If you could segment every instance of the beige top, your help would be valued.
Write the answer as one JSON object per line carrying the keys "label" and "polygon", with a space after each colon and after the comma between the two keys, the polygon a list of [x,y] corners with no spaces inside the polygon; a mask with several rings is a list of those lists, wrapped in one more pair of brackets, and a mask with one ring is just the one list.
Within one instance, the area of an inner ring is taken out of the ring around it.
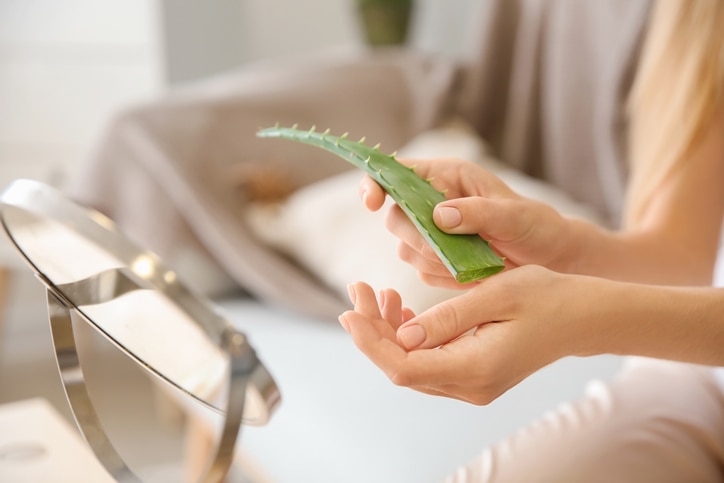
{"label": "beige top", "polygon": [[230,169],[240,163],[275,163],[286,168],[297,184],[305,186],[351,167],[317,148],[255,138],[257,129],[275,124],[324,128],[381,143],[385,151],[394,151],[415,135],[459,114],[478,129],[500,159],[563,189],[577,200],[590,204],[615,223],[620,215],[627,173],[625,154],[625,102],[650,4],[649,0],[608,0],[601,2],[571,0],[487,0],[481,7],[480,38],[468,64],[460,65],[433,56],[407,51],[364,51],[255,65],[173,92],[152,103],[126,110],[110,125],[98,149],[71,186],[70,193],[77,201],[99,209],[115,219],[130,237],[168,260],[197,249],[207,254],[246,291],[264,301],[316,316],[336,317],[348,304],[306,271],[252,237],[244,221],[245,200],[229,180]]}

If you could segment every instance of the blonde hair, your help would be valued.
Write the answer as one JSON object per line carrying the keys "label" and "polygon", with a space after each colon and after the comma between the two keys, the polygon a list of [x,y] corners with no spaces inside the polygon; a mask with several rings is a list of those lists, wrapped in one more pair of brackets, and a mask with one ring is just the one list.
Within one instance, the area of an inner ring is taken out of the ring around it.
{"label": "blonde hair", "polygon": [[677,170],[696,146],[705,132],[708,124],[722,104],[724,89],[724,0],[658,0],[654,5],[639,67],[629,101],[631,118],[630,141],[631,176],[624,223],[632,226],[645,215],[646,209],[661,182]]}

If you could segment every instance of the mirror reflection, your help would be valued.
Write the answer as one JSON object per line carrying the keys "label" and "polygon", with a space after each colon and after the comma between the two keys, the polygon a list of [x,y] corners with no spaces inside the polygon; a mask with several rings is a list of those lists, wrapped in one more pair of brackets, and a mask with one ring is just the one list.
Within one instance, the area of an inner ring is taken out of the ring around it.
{"label": "mirror reflection", "polygon": [[[228,376],[229,364],[228,357],[210,338],[200,325],[163,293],[141,286],[144,277],[151,276],[156,268],[155,260],[142,254],[135,258],[129,271],[124,262],[110,251],[111,246],[104,246],[59,222],[17,208],[7,208],[3,219],[24,255],[46,279],[51,281],[64,294],[69,297],[90,322],[136,358],[147,368],[165,380],[218,410],[223,409],[223,382]],[[170,284],[176,281],[171,271],[165,271],[164,276]]]}
{"label": "mirror reflection", "polygon": [[[177,390],[142,367],[91,326],[79,317],[75,317],[73,324],[77,342],[78,354],[83,370],[88,392],[99,420],[115,449],[128,467],[143,482],[198,481],[207,455],[190,455],[188,437],[190,425],[198,424],[194,418],[200,414],[206,414],[208,418],[221,417],[193,398]],[[129,383],[133,389],[132,398],[122,392],[128,390]],[[136,435],[144,434],[144,444],[139,444]],[[119,379],[127,381],[122,385],[116,384]]]}

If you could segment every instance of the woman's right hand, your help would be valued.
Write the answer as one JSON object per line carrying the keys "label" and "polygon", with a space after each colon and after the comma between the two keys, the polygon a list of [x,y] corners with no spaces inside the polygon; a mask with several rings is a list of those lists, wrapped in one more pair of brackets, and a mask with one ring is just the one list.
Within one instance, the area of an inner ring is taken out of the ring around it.
{"label": "woman's right hand", "polygon": [[[402,163],[413,168],[418,175],[429,180],[434,187],[446,195],[447,200],[437,205],[434,211],[434,221],[441,230],[453,234],[477,234],[487,240],[495,251],[505,259],[506,269],[528,264],[536,264],[559,270],[568,258],[567,233],[571,222],[546,204],[526,198],[512,191],[505,183],[490,172],[471,162],[459,159],[410,160],[402,159]],[[421,279],[429,285],[451,288],[469,288],[470,284],[461,286],[453,277],[402,210],[395,204],[389,210],[385,219],[386,228],[400,239],[398,253],[400,258],[416,268]],[[384,206],[386,193],[371,177],[365,176],[360,184],[360,194],[366,207],[373,212]]]}

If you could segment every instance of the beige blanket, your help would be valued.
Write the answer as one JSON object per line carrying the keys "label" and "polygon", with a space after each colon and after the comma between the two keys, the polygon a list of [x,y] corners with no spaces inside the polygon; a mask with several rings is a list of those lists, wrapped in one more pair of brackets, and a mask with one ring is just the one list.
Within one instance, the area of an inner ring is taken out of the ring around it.
{"label": "beige blanket", "polygon": [[[297,187],[304,187],[351,168],[344,162],[317,149],[288,142],[256,139],[256,129],[277,123],[324,128],[381,143],[383,151],[395,151],[416,135],[458,115],[467,120],[490,145],[495,156],[523,172],[545,180],[577,201],[591,206],[614,225],[620,216],[626,177],[625,135],[625,97],[630,86],[649,5],[649,0],[609,0],[602,2],[567,0],[488,0],[481,3],[480,39],[467,62],[458,63],[406,50],[346,52],[256,65],[168,93],[157,101],[125,110],[110,124],[95,153],[68,189],[73,199],[108,213],[132,239],[178,267],[190,286],[216,294],[226,285],[219,282],[218,270],[255,298],[311,315],[332,318],[347,307],[347,301],[315,275],[254,236],[245,222],[246,200],[229,176],[237,165],[272,165],[284,170]],[[327,233],[324,239],[333,243],[335,233]]]}

